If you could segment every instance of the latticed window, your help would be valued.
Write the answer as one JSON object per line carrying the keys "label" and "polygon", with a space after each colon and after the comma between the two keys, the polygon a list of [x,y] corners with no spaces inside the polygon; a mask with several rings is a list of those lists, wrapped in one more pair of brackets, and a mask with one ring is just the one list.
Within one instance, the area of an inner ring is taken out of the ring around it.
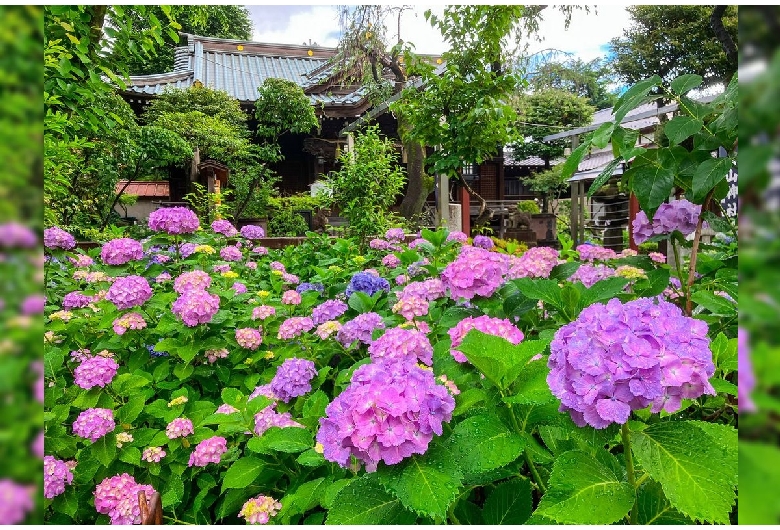
{"label": "latticed window", "polygon": [[465,181],[469,181],[479,180],[479,167],[475,164],[464,164],[462,171],[462,175]]}

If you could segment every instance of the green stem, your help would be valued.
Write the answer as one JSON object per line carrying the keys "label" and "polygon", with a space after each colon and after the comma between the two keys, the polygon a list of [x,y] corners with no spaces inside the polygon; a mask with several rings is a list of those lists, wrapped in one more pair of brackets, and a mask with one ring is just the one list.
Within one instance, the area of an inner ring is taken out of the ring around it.
{"label": "green stem", "polygon": [[542,494],[546,493],[546,487],[543,482],[539,474],[537,469],[534,464],[527,449],[523,451],[526,462],[537,485]]}
{"label": "green stem", "polygon": [[631,446],[629,429],[627,423],[622,425],[621,434],[626,465],[627,477],[629,483],[634,490],[635,498],[634,504],[630,513],[630,524],[634,525],[638,524],[638,507],[637,502],[638,494],[637,490],[638,486],[635,476]]}

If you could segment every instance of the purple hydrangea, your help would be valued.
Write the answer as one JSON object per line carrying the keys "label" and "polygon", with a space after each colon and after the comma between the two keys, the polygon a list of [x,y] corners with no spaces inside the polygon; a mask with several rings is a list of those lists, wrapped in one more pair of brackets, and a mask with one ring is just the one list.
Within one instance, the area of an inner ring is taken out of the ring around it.
{"label": "purple hydrangea", "polygon": [[385,239],[392,241],[400,242],[404,240],[405,236],[404,228],[391,228],[386,231],[385,235]]}
{"label": "purple hydrangea", "polygon": [[589,288],[599,281],[607,278],[614,277],[616,274],[615,270],[603,264],[591,265],[593,264],[583,263],[572,276],[569,277],[569,281],[573,282],[580,281],[584,286]]}
{"label": "purple hydrangea", "polygon": [[281,324],[278,331],[277,338],[281,340],[288,340],[300,336],[302,333],[307,332],[314,328],[315,325],[311,318],[307,317],[290,317]]}
{"label": "purple hydrangea", "polygon": [[302,300],[301,295],[297,291],[293,290],[288,290],[283,293],[281,299],[281,303],[288,305],[299,305]]}
{"label": "purple hydrangea", "polygon": [[105,478],[96,488],[94,495],[94,500],[96,512],[110,516],[112,525],[123,525],[142,524],[138,495],[140,491],[144,491],[147,499],[151,499],[155,492],[154,488],[149,485],[138,484],[132,476],[124,472],[123,474]]}
{"label": "purple hydrangea", "polygon": [[62,304],[63,309],[70,310],[68,309],[82,308],[88,306],[92,301],[91,297],[88,296],[79,291],[74,291],[65,295],[63,299]]}
{"label": "purple hydrangea", "polygon": [[597,245],[587,243],[585,244],[578,245],[576,249],[579,255],[579,258],[584,261],[607,260],[616,259],[618,256],[614,250]]}
{"label": "purple hydrangea", "polygon": [[369,346],[368,350],[373,363],[398,363],[415,365],[419,361],[429,366],[433,365],[433,347],[424,333],[413,329],[406,329],[397,327],[389,329]]}
{"label": "purple hydrangea", "polygon": [[348,305],[344,302],[340,300],[327,300],[313,309],[312,314],[312,320],[315,325],[319,325],[327,321],[336,319],[345,313],[348,309]]}
{"label": "purple hydrangea", "polygon": [[297,276],[293,274],[287,272],[283,272],[282,274],[282,278],[283,282],[291,284],[297,284],[300,282],[300,278]]}
{"label": "purple hydrangea", "polygon": [[152,297],[152,290],[148,282],[145,278],[139,276],[131,275],[132,276],[120,277],[113,282],[106,295],[106,299],[114,303],[118,309],[129,309],[133,307],[140,306]]}
{"label": "purple hydrangea", "polygon": [[375,250],[387,250],[391,247],[391,243],[388,242],[382,239],[374,238],[369,243],[369,247]]}
{"label": "purple hydrangea", "polygon": [[486,334],[497,336],[505,339],[514,345],[520,344],[524,337],[523,333],[513,323],[507,319],[500,319],[484,315],[477,317],[468,317],[460,321],[455,327],[450,329],[448,333],[451,338],[452,344],[451,354],[456,361],[463,363],[468,361],[464,354],[456,349],[460,345],[467,334],[470,330],[475,329]]}
{"label": "purple hydrangea", "polygon": [[443,297],[446,295],[446,289],[443,282],[437,278],[430,278],[423,281],[418,281],[407,284],[399,295],[399,298],[410,296],[421,298],[429,302],[430,302]]}
{"label": "purple hydrangea", "polygon": [[304,282],[297,286],[295,290],[299,293],[303,293],[309,291],[316,291],[319,293],[324,293],[324,285],[320,283],[312,283]]}
{"label": "purple hydrangea", "polygon": [[359,291],[371,296],[382,290],[386,291],[390,290],[389,282],[383,278],[367,272],[358,272],[353,275],[346,289],[346,296],[349,297],[355,292]]}
{"label": "purple hydrangea", "polygon": [[28,227],[14,221],[0,224],[0,247],[5,248],[34,248],[38,242],[38,239],[35,233]]}
{"label": "purple hydrangea", "polygon": [[305,359],[293,358],[285,360],[277,369],[276,373],[270,384],[270,389],[273,393],[279,399],[287,403],[293,398],[303,395],[311,391],[311,380],[317,375],[317,371],[313,362]]}
{"label": "purple hydrangea", "polygon": [[684,199],[680,199],[661,204],[655,214],[651,222],[644,211],[638,212],[632,224],[634,241],[639,244],[656,235],[668,234],[677,230],[685,236],[689,235],[695,231],[701,211],[701,206],[692,203]]}
{"label": "purple hydrangea", "polygon": [[387,254],[382,260],[382,265],[389,268],[396,268],[401,264],[401,260],[394,254]]}
{"label": "purple hydrangea", "polygon": [[89,267],[94,264],[94,260],[89,256],[85,254],[78,254],[74,257],[69,257],[70,262],[73,263],[74,267],[79,268],[85,268]]}
{"label": "purple hydrangea", "polygon": [[747,330],[740,327],[738,330],[738,406],[740,412],[752,412],[756,411],[756,406],[750,394],[752,393],[756,385],[756,381],[750,356],[749,343],[749,336]]}
{"label": "purple hydrangea", "polygon": [[486,297],[490,296],[503,284],[504,276],[507,272],[507,256],[476,247],[463,247],[458,257],[445,268],[441,275],[441,279],[453,299],[463,298],[470,299],[478,295]]}
{"label": "purple hydrangea", "polygon": [[110,357],[105,357],[98,355],[87,357],[74,371],[74,381],[76,385],[86,390],[88,390],[96,386],[104,387],[112,381],[119,367],[115,360]]}
{"label": "purple hydrangea", "polygon": [[66,462],[55,458],[51,456],[44,456],[44,498],[51,499],[61,494],[65,491],[65,486],[71,484],[74,478],[71,469]]}
{"label": "purple hydrangea", "polygon": [[189,467],[195,466],[202,467],[208,465],[208,463],[219,463],[223,454],[227,451],[227,447],[226,438],[219,436],[214,436],[201,441],[195,448],[195,450],[191,453],[188,464]]}
{"label": "purple hydrangea", "polygon": [[448,234],[446,241],[455,241],[461,243],[465,243],[468,239],[468,235],[461,231],[453,231]]}
{"label": "purple hydrangea", "polygon": [[473,246],[484,249],[488,250],[492,249],[495,245],[491,238],[483,235],[478,235],[473,238]]}
{"label": "purple hydrangea", "polygon": [[107,242],[101,247],[101,259],[105,264],[112,265],[122,265],[131,261],[144,259],[144,252],[141,243],[131,238],[118,238]]}
{"label": "purple hydrangea", "polygon": [[191,289],[180,295],[172,304],[172,312],[177,316],[189,327],[193,327],[199,324],[206,324],[210,322],[219,309],[220,298],[216,295],[213,295],[204,290],[195,289]]}
{"label": "purple hydrangea", "polygon": [[220,251],[220,256],[223,260],[228,261],[240,261],[243,257],[241,250],[235,246],[225,246]]}
{"label": "purple hydrangea", "polygon": [[205,290],[211,285],[211,278],[209,274],[200,270],[195,270],[183,273],[176,278],[174,282],[174,289],[177,293],[182,294],[189,290]]}
{"label": "purple hydrangea", "polygon": [[90,408],[80,413],[72,425],[74,434],[80,437],[91,440],[93,442],[114,430],[116,426],[113,415],[113,410],[101,408]]}
{"label": "purple hydrangea", "polygon": [[525,252],[519,257],[514,257],[510,258],[510,268],[506,278],[513,279],[525,277],[538,278],[548,278],[552,270],[559,262],[559,253],[556,249],[548,247],[532,247]]}
{"label": "purple hydrangea", "polygon": [[373,342],[372,335],[374,330],[379,329],[384,329],[385,325],[380,315],[373,312],[364,313],[345,323],[338,331],[336,338],[343,346],[348,347],[356,341],[359,341],[369,346]]}
{"label": "purple hydrangea", "polygon": [[179,252],[182,258],[187,258],[193,254],[198,245],[194,243],[184,243],[179,246]]}
{"label": "purple hydrangea", "polygon": [[320,419],[320,428],[315,439],[323,445],[325,459],[337,463],[344,468],[348,467],[352,456],[365,465],[368,472],[375,471],[380,460],[389,465],[393,465],[414,454],[424,454],[434,434],[441,436],[443,423],[450,421],[455,405],[454,399],[443,386],[436,384],[433,373],[413,365],[400,363],[382,364],[371,363],[360,367],[353,374],[350,385],[327,406],[325,417]]}
{"label": "purple hydrangea", "polygon": [[709,381],[715,370],[710,349],[706,322],[684,316],[678,307],[668,302],[647,298],[641,298],[624,304],[614,298],[606,304],[594,304],[585,309],[576,320],[558,329],[552,342],[548,365],[551,369],[547,381],[552,393],[561,400],[560,410],[569,412],[574,422],[580,426],[590,425],[601,430],[613,423],[624,424],[633,411],[652,406],[650,411],[675,413],[680,408],[682,399],[694,399],[704,394],[716,395]]}
{"label": "purple hydrangea", "polygon": [[252,225],[247,225],[242,227],[240,231],[241,236],[247,239],[254,240],[261,239],[265,237],[264,229],[260,226]]}
{"label": "purple hydrangea", "polygon": [[184,234],[196,232],[200,225],[199,220],[196,214],[188,208],[182,207],[170,207],[166,208],[161,208],[150,213],[148,220],[148,225],[151,230],[159,232],[166,232],[169,234]]}
{"label": "purple hydrangea", "polygon": [[220,219],[212,222],[211,227],[212,231],[216,233],[221,234],[227,237],[236,237],[239,233],[238,231],[228,220]]}
{"label": "purple hydrangea", "polygon": [[35,505],[34,499],[35,489],[25,485],[19,484],[9,479],[0,479],[0,499],[4,499],[0,504],[0,523],[7,525],[15,525],[23,523],[28,513],[34,509]]}
{"label": "purple hydrangea", "polygon": [[240,329],[236,329],[235,336],[237,343],[242,347],[252,350],[256,350],[262,343],[262,335],[260,330],[252,328],[242,328]]}
{"label": "purple hydrangea", "polygon": [[44,230],[44,246],[49,249],[53,249],[58,248],[66,250],[73,249],[76,245],[75,239],[71,234],[60,228],[55,226],[56,227],[51,227]]}
{"label": "purple hydrangea", "polygon": [[262,436],[270,427],[277,427],[281,428],[294,427],[303,428],[303,425],[293,420],[290,412],[278,413],[275,409],[275,403],[267,406],[254,416],[255,421],[254,432],[257,436]]}

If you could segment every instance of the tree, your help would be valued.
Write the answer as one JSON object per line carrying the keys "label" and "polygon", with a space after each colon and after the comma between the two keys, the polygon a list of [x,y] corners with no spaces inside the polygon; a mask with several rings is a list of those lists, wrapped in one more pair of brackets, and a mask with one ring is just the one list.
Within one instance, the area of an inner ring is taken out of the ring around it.
{"label": "tree", "polygon": [[[249,13],[245,6],[221,5],[177,5],[169,7],[171,15],[180,26],[180,31],[210,37],[241,40],[251,40],[253,29]],[[174,39],[169,35],[163,35],[162,42],[156,43],[149,57],[137,57],[129,51],[129,40],[123,39],[117,40],[113,48],[112,57],[125,62],[131,75],[141,75],[170,72],[174,66],[174,51],[179,39]],[[159,21],[163,19],[164,11],[162,6],[127,6],[126,12],[132,23],[133,31],[143,31],[151,27],[153,22],[149,15],[151,12]]]}
{"label": "tree", "polygon": [[[617,74],[628,84],[634,84],[657,74],[667,83],[684,73],[702,75],[705,87],[715,84],[727,84],[736,71],[736,62],[730,61],[710,22],[715,6],[697,5],[640,5],[626,7],[631,17],[632,25],[624,31],[622,37],[615,38],[609,43],[614,57],[612,64]],[[726,32],[733,42],[737,43],[737,6],[728,6],[720,18]]]}
{"label": "tree", "polygon": [[612,107],[617,98],[616,94],[610,92],[609,85],[615,81],[615,75],[605,59],[595,59],[589,62],[585,62],[580,59],[576,58],[563,61],[551,61],[541,64],[536,71],[529,75],[529,86],[535,92],[547,89],[559,89],[587,99],[589,104],[598,110]]}

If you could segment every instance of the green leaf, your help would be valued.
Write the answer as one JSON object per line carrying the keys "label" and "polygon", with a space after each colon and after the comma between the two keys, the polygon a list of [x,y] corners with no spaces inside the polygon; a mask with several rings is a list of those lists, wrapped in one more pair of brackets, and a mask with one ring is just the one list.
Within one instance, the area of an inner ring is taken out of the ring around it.
{"label": "green leaf", "polygon": [[691,299],[697,304],[711,312],[712,314],[720,316],[734,316],[738,313],[735,304],[724,297],[713,293],[709,291],[697,291],[691,295]]}
{"label": "green leaf", "polygon": [[702,76],[695,74],[684,74],[672,80],[670,85],[675,94],[680,95],[684,95],[702,84],[703,80]]}
{"label": "green leaf", "polygon": [[470,330],[457,349],[492,382],[502,390],[507,388],[524,368],[531,357],[543,351],[550,342],[546,340],[524,341],[517,345],[512,344],[504,338],[486,334],[476,330]]}
{"label": "green leaf", "polygon": [[654,269],[650,271],[646,271],[647,279],[638,280],[634,285],[634,293],[641,298],[649,298],[660,295],[669,285],[670,272],[669,269]]}
{"label": "green leaf", "polygon": [[429,451],[426,455],[414,455],[393,466],[386,466],[376,473],[381,483],[399,499],[406,508],[426,516],[434,518],[446,518],[447,510],[450,504],[455,500],[457,493],[462,485],[460,473],[450,465],[436,461],[436,456]]}
{"label": "green leaf", "polygon": [[638,508],[638,524],[645,525],[669,525],[692,524],[692,521],[673,508],[664,495],[661,486],[656,481],[649,480],[640,486],[638,493],[637,510]]}
{"label": "green leaf", "polygon": [[184,494],[184,485],[182,479],[179,475],[171,473],[173,474],[168,475],[168,481],[162,491],[161,499],[163,508],[166,508],[178,504],[182,501]]}
{"label": "green leaf", "polygon": [[728,394],[734,396],[738,396],[737,386],[723,379],[717,378],[711,378],[710,382],[714,389],[719,393],[723,393]]}
{"label": "green leaf", "polygon": [[731,223],[727,217],[721,217],[710,211],[705,211],[703,215],[704,219],[714,231],[727,234],[733,232],[734,228]]}
{"label": "green leaf", "polygon": [[619,125],[625,116],[632,110],[644,102],[650,91],[655,87],[660,85],[662,81],[659,75],[655,75],[650,78],[639,82],[631,87],[625,92],[620,97],[615,104],[614,109],[614,122]]}
{"label": "green leaf", "polygon": [[532,507],[532,495],[530,482],[524,478],[518,478],[499,484],[492,492],[485,502],[483,509],[484,523],[490,525],[515,525],[524,524],[531,515]]}
{"label": "green leaf", "polygon": [[513,386],[515,390],[515,394],[503,400],[508,403],[533,404],[544,404],[555,400],[547,382],[547,378],[549,371],[545,360],[538,360],[528,363],[523,371],[521,371]]}
{"label": "green leaf", "polygon": [[694,173],[692,187],[693,194],[692,201],[696,203],[701,203],[705,198],[708,192],[727,176],[733,164],[731,158],[726,157],[722,158],[712,158],[699,165]]}
{"label": "green leaf", "polygon": [[372,311],[376,303],[377,302],[365,293],[360,291],[356,291],[348,298],[348,305],[353,309],[359,313],[366,313]]}
{"label": "green leaf", "polygon": [[143,410],[145,405],[146,399],[143,395],[135,394],[129,398],[128,402],[117,410],[117,418],[120,423],[125,423],[130,424],[138,417]]}
{"label": "green leaf", "polygon": [[585,291],[580,302],[580,310],[595,303],[607,301],[622,293],[629,280],[625,278],[617,277],[603,279],[597,282]]}
{"label": "green leaf", "polygon": [[590,198],[607,182],[613,177],[614,170],[623,162],[622,157],[617,157],[610,161],[596,178],[593,182],[588,190],[587,195]]}
{"label": "green leaf", "polygon": [[285,524],[289,524],[290,517],[294,515],[302,514],[320,505],[320,500],[326,487],[330,485],[332,479],[323,477],[305,483],[298,487],[295,491],[284,496],[280,501],[283,507],[279,514],[278,523]]}
{"label": "green leaf", "polygon": [[713,356],[713,361],[717,368],[723,371],[724,374],[728,374],[738,369],[738,355],[737,346],[738,342],[736,338],[732,339],[728,339],[723,333],[719,333],[717,337],[711,342],[710,346]]}
{"label": "green leaf", "polygon": [[714,444],[704,431],[690,422],[676,421],[654,424],[640,432],[631,432],[633,452],[638,462],[651,477],[662,485],[665,494],[674,508],[692,519],[715,523],[728,524],[731,508],[734,503],[737,471],[737,459],[729,456],[726,450]]}
{"label": "green leaf", "polygon": [[65,357],[65,352],[58,348],[47,348],[44,353],[44,376],[48,378],[56,377],[55,375],[63,365]]}
{"label": "green leaf", "polygon": [[239,408],[243,406],[243,401],[244,395],[239,389],[226,387],[222,389],[221,393],[221,397],[224,403],[228,404],[234,407]]}
{"label": "green leaf", "polygon": [[[613,455],[596,458],[582,451],[574,450],[562,454],[556,460],[550,477],[548,489],[534,513],[564,524],[610,524],[623,518],[633,506],[635,498],[633,488],[615,472],[621,468]],[[615,462],[607,461],[608,457]]]}
{"label": "green leaf", "polygon": [[266,463],[256,457],[248,456],[239,459],[234,462],[227,471],[222,482],[222,492],[228,489],[244,488],[250,485],[260,475]]}
{"label": "green leaf", "polygon": [[142,388],[150,385],[150,381],[145,377],[138,375],[125,373],[116,376],[112,383],[112,387],[119,396],[132,396],[138,388]]}
{"label": "green leaf", "polygon": [[591,144],[587,141],[574,150],[561,167],[561,179],[564,180],[570,178],[577,170],[580,163],[584,157]]}
{"label": "green leaf", "polygon": [[371,525],[412,524],[416,519],[415,514],[405,509],[398,498],[390,494],[377,482],[376,477],[365,476],[352,481],[340,490],[331,504],[326,520],[326,524],[333,525]]}
{"label": "green leaf", "polygon": [[503,466],[517,459],[522,453],[525,447],[525,440],[505,426],[498,417],[492,414],[486,414],[466,418],[454,427],[446,446],[457,462],[459,468],[466,473],[472,474],[492,470]]}
{"label": "green leaf", "polygon": [[136,447],[125,447],[119,451],[119,460],[130,464],[135,466],[139,466],[142,454],[140,450]]}
{"label": "green leaf", "polygon": [[556,281],[543,279],[542,280],[529,278],[519,278],[510,282],[517,287],[519,291],[529,298],[535,300],[541,300],[545,303],[557,308],[562,307],[561,292],[561,288]]}
{"label": "green leaf", "polygon": [[322,390],[318,390],[307,398],[303,406],[303,410],[302,411],[303,417],[323,417],[325,414],[325,409],[329,403],[329,400],[326,394]]}
{"label": "green leaf", "polygon": [[[657,209],[670,195],[674,180],[674,173],[673,169],[666,167],[650,157],[646,157],[648,162],[641,165],[636,164],[626,171],[626,176],[630,177],[632,189],[638,200],[641,208],[651,219]],[[636,160],[638,161],[653,151],[648,151],[647,153],[637,156]],[[659,156],[655,153],[654,157]]]}
{"label": "green leaf", "polygon": [[690,116],[681,115],[674,118],[664,126],[664,133],[669,140],[671,145],[676,145],[700,131],[704,123]]}
{"label": "green leaf", "polygon": [[609,144],[611,136],[615,128],[615,124],[611,122],[607,122],[602,124],[592,133],[591,142],[595,147],[601,149],[605,148]]}
{"label": "green leaf", "polygon": [[582,263],[574,261],[575,262],[568,262],[557,265],[553,268],[549,276],[549,279],[559,281],[565,280],[572,276],[579,268]]}
{"label": "green leaf", "polygon": [[260,437],[253,438],[247,442],[247,449],[257,453],[261,453],[270,454],[275,451],[287,453],[299,453],[308,449],[312,448],[314,444],[311,433],[307,430],[299,427],[271,427]]}
{"label": "green leaf", "polygon": [[481,525],[485,523],[482,516],[482,510],[475,504],[466,500],[461,500],[454,509],[453,512],[458,522],[462,525]]}
{"label": "green leaf", "polygon": [[303,452],[296,458],[296,462],[301,465],[308,467],[318,467],[328,462],[324,459],[323,455],[317,452],[313,448]]}
{"label": "green leaf", "polygon": [[109,433],[93,442],[90,448],[91,455],[107,468],[111,465],[115,458],[117,450],[116,443],[116,438],[113,433]]}
{"label": "green leaf", "polygon": [[780,448],[774,445],[746,440],[739,440],[739,499],[743,509],[739,510],[738,519],[739,525],[777,525],[780,520],[780,498],[777,494],[780,489],[780,476],[776,470],[780,468]]}
{"label": "green leaf", "polygon": [[251,487],[246,489],[233,489],[227,492],[224,496],[222,502],[216,512],[217,521],[229,516],[235,516],[240,510],[243,503],[251,497],[258,491],[257,488]]}

